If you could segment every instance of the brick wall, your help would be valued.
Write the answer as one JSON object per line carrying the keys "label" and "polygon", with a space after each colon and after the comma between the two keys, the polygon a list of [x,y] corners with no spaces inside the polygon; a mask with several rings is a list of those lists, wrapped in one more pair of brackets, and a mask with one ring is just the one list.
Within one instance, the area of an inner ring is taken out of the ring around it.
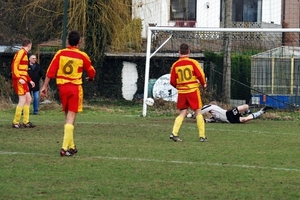
{"label": "brick wall", "polygon": [[[283,27],[286,28],[300,28],[300,1],[298,0],[284,0],[283,3],[283,14],[282,18],[283,22]],[[300,34],[298,33],[284,33],[283,42],[285,43],[282,45],[287,46],[299,46],[300,44]]]}

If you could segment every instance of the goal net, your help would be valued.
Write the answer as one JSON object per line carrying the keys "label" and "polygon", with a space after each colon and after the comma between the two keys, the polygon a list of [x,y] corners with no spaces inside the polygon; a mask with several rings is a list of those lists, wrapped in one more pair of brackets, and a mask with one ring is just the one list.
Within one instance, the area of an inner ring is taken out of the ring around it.
{"label": "goal net", "polygon": [[[149,82],[168,73],[173,62],[178,59],[179,55],[178,53],[180,44],[185,43],[189,45],[191,52],[190,57],[199,61],[203,68],[207,78],[208,88],[204,102],[215,100],[235,106],[245,103],[259,107],[266,105],[281,109],[297,109],[300,103],[300,29],[264,28],[195,28],[173,27],[149,27],[147,34],[147,44],[144,89],[143,117],[147,115],[147,106],[144,100],[148,97],[152,97],[153,93],[149,93]],[[167,60],[162,65],[168,69],[162,70],[161,74],[155,73],[156,78],[150,73],[152,68],[157,66],[150,60],[154,58]],[[174,89],[167,88],[165,90],[170,92],[161,92],[165,97],[155,96],[152,98],[166,98],[169,94],[171,100],[176,101]],[[166,83],[164,87],[169,87]]]}

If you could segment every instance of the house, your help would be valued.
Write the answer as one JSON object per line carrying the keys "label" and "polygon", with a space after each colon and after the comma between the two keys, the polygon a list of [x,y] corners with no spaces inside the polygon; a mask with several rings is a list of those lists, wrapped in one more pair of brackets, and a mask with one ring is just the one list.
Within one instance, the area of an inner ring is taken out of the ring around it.
{"label": "house", "polygon": [[0,45],[0,53],[3,52],[15,52],[21,49],[22,47],[23,46],[17,45],[12,46],[4,45]]}
{"label": "house", "polygon": [[[218,28],[224,26],[225,10],[225,0],[132,0],[132,18],[141,18],[143,25],[142,37],[146,39],[146,35],[148,26],[166,26],[193,27]],[[299,0],[232,0],[232,28],[300,28],[300,16],[299,12],[300,8],[300,4]]]}

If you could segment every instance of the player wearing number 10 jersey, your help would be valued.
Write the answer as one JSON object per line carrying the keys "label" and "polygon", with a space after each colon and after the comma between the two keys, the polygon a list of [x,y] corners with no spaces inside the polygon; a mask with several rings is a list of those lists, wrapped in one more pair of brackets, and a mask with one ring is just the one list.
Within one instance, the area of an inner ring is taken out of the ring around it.
{"label": "player wearing number 10 jersey", "polygon": [[71,31],[68,36],[68,40],[69,46],[66,48],[58,51],[55,55],[48,68],[44,84],[41,90],[41,95],[46,97],[47,93],[47,87],[49,82],[51,78],[56,78],[56,83],[59,91],[59,95],[62,106],[63,111],[65,112],[65,116],[64,135],[62,147],[60,151],[60,156],[71,156],[78,152],[75,146],[73,137],[74,125],[77,113],[82,111],[83,99],[82,79],[82,75],[84,70],[86,71],[88,76],[86,80],[93,81],[95,76],[96,72],[94,68],[91,63],[91,61],[87,54],[83,52],[78,49],[78,45],[80,41],[80,36],[79,32],[75,31]]}
{"label": "player wearing number 10 jersey", "polygon": [[203,71],[199,62],[193,59],[189,58],[190,51],[187,44],[183,43],[180,47],[180,52],[179,50],[180,57],[172,66],[170,74],[170,84],[178,90],[178,94],[177,107],[180,111],[180,113],[175,120],[172,133],[169,138],[177,142],[183,141],[178,137],[178,133],[183,121],[187,114],[187,109],[190,108],[195,111],[198,130],[199,130],[199,137],[201,142],[207,141],[205,134],[205,125],[203,117],[201,113],[202,104],[199,85],[201,84],[206,89],[206,82],[205,75]]}

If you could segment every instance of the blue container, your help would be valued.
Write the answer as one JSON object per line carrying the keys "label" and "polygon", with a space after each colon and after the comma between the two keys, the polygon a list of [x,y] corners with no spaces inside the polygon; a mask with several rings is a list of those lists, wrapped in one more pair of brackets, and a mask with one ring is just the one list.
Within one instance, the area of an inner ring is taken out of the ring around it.
{"label": "blue container", "polygon": [[[266,105],[271,106],[278,109],[286,109],[290,107],[291,106],[295,106],[299,105],[299,100],[300,98],[297,98],[293,95],[270,95],[256,94],[258,95],[253,95],[253,97],[259,97],[259,104],[262,105]],[[298,100],[298,103],[294,101]]]}
{"label": "blue container", "polygon": [[148,86],[148,97],[154,98],[153,97],[153,93],[152,90],[153,92],[153,87],[157,79],[149,79]]}

